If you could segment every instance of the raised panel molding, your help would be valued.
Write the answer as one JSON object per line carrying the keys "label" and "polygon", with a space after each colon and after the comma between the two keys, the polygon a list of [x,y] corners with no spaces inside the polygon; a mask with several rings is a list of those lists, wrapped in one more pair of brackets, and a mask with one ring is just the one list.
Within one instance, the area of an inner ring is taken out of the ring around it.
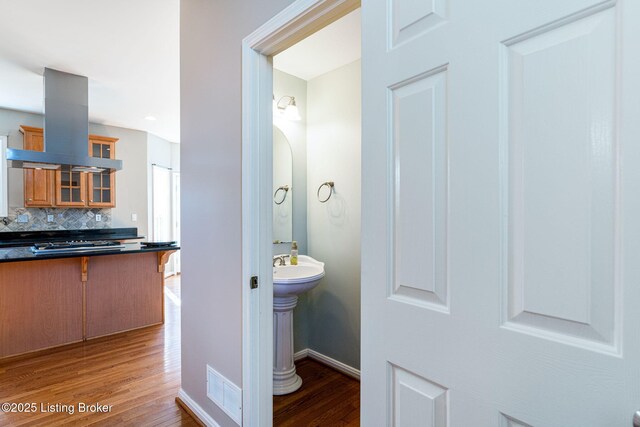
{"label": "raised panel molding", "polygon": [[500,415],[500,427],[532,427],[531,425],[518,420],[502,413]]}
{"label": "raised panel molding", "polygon": [[389,290],[389,298],[402,302],[416,305],[448,313],[447,235],[448,193],[448,155],[446,131],[446,65],[390,87],[388,99],[390,138],[388,145],[392,159],[389,195],[393,209],[389,216],[391,221],[389,238],[391,274]]}
{"label": "raised panel molding", "polygon": [[448,408],[449,404],[448,389],[393,364],[389,364],[390,377],[388,394],[390,401],[390,420],[389,425],[407,427],[445,427],[449,425],[448,418]]}
{"label": "raised panel molding", "polygon": [[417,37],[429,31],[445,21],[447,15],[446,10],[447,4],[447,0],[387,0],[389,17],[388,40],[388,48],[392,49],[401,44]]}
{"label": "raised panel molding", "polygon": [[614,2],[607,2],[503,42],[502,51],[502,157],[504,273],[503,327],[594,350],[619,353],[620,315],[618,173],[616,133],[616,18]]}

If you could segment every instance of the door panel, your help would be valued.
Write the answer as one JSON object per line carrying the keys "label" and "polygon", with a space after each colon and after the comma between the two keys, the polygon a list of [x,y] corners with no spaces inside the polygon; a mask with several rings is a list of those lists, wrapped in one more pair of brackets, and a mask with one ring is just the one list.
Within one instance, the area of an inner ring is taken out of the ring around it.
{"label": "door panel", "polygon": [[559,23],[523,35],[504,43],[504,79],[502,83],[506,100],[502,147],[508,154],[508,175],[504,174],[503,187],[508,188],[505,216],[510,219],[505,231],[508,238],[505,264],[507,268],[506,325],[512,328],[551,337],[577,345],[594,346],[605,351],[619,352],[619,323],[616,311],[620,298],[615,247],[619,240],[616,195],[619,191],[616,169],[617,147],[615,143],[615,7],[578,15]]}
{"label": "door panel", "polygon": [[639,43],[639,2],[578,0],[532,2],[497,0],[478,2],[474,0],[443,1],[391,0],[362,3],[363,42],[362,395],[362,424],[461,426],[630,426],[633,413],[640,408],[640,340],[638,303],[640,296],[640,200],[640,126],[635,123],[640,113],[640,61],[634,47]]}
{"label": "door panel", "polygon": [[394,404],[391,416],[393,425],[404,426],[429,427],[443,427],[447,425],[447,404],[448,396],[447,389],[401,368],[390,365],[391,382],[390,387],[392,391]]}
{"label": "door panel", "polygon": [[390,0],[390,9],[391,29],[388,43],[390,48],[394,48],[404,42],[421,35],[438,24],[443,22],[446,14],[447,0],[433,0],[429,1],[419,0]]}
{"label": "door panel", "polygon": [[389,243],[395,248],[393,255],[395,273],[390,298],[400,301],[442,311],[448,311],[446,271],[447,155],[445,126],[446,122],[446,66],[393,86],[390,90],[389,99],[392,104],[388,107],[392,114],[391,124],[393,137],[391,143],[392,176],[394,180],[392,192],[394,211],[392,220],[394,241]]}
{"label": "door panel", "polygon": [[501,414],[501,420],[500,427],[532,427],[530,425],[517,420],[504,414]]}

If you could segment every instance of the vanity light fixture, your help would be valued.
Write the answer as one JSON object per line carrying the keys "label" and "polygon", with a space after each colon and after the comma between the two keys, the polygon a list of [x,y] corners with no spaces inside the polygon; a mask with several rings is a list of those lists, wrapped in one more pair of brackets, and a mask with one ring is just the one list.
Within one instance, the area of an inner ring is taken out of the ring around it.
{"label": "vanity light fixture", "polygon": [[293,120],[297,121],[302,119],[296,106],[295,97],[286,95],[280,98],[276,104],[275,100],[275,96],[273,97],[274,103],[274,114],[277,110],[285,118],[289,120]]}

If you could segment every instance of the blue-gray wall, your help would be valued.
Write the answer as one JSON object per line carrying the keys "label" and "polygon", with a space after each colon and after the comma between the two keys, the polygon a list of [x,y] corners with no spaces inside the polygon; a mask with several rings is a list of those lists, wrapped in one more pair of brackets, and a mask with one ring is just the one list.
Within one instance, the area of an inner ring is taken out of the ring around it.
{"label": "blue-gray wall", "polygon": [[[309,348],[358,369],[360,365],[360,266],[361,174],[361,95],[360,90],[361,70],[359,60],[307,81],[307,114],[308,252],[310,256],[324,262],[326,274],[318,286],[307,294],[305,303]],[[335,181],[334,193],[326,203],[319,203],[316,193],[319,185],[326,181]]]}

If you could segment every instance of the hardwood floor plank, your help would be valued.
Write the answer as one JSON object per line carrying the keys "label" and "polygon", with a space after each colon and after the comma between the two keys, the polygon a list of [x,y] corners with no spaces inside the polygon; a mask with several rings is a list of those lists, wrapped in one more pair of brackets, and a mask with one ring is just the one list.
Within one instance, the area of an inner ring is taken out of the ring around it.
{"label": "hardwood floor plank", "polygon": [[360,382],[311,359],[306,358],[296,362],[297,373],[302,377],[303,385],[299,390],[291,394],[273,397],[274,409],[274,426],[281,427],[322,426],[359,426],[360,412]]}
{"label": "hardwood floor plank", "polygon": [[[180,386],[180,328],[179,307],[168,298],[165,302],[165,324],[132,331],[27,355],[1,360],[0,365],[0,402],[36,403],[38,407],[34,413],[14,413],[0,412],[0,426],[86,426],[90,425],[109,426],[195,426],[199,425],[174,402]],[[78,412],[79,403],[93,404],[98,403],[112,406],[108,412]],[[74,413],[47,411],[48,406],[57,404],[72,405]],[[167,286],[173,290],[174,295],[179,295],[179,277],[167,279]]]}

